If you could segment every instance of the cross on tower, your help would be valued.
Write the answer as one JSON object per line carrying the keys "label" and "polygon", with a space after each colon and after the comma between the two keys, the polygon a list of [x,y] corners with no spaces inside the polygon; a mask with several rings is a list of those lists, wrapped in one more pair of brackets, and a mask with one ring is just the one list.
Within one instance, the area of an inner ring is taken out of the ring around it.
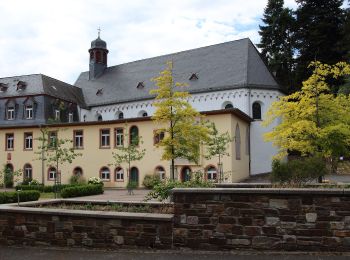
{"label": "cross on tower", "polygon": [[99,26],[97,30],[98,32],[98,37],[100,37],[100,34],[101,30]]}

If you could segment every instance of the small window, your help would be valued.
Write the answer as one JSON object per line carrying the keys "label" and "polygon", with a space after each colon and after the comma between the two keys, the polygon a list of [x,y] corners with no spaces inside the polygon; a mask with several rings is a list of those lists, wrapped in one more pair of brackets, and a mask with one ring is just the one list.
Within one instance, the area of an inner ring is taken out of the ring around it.
{"label": "small window", "polygon": [[118,147],[124,146],[124,129],[122,128],[116,128],[115,131],[115,146]]}
{"label": "small window", "polygon": [[6,136],[6,150],[14,150],[14,134],[12,133],[7,133]]}
{"label": "small window", "polygon": [[17,84],[17,91],[21,91],[25,89],[27,84],[25,84],[27,83],[23,81],[19,81]]}
{"label": "small window", "polygon": [[145,113],[142,113],[142,117],[147,117],[148,116],[147,112],[143,112]]}
{"label": "small window", "polygon": [[48,173],[48,180],[52,180],[51,181],[55,180],[56,176],[56,168],[54,167],[50,167]]}
{"label": "small window", "polygon": [[120,112],[118,116],[118,119],[123,119],[124,117],[124,116],[123,112]]}
{"label": "small window", "polygon": [[33,134],[31,133],[24,133],[24,149],[27,150],[32,150],[33,148]]}
{"label": "small window", "polygon": [[130,136],[129,143],[133,145],[138,145],[139,143],[139,131],[137,127],[138,126],[132,126],[130,129]]}
{"label": "small window", "polygon": [[117,169],[116,167],[115,174],[115,181],[124,181],[124,172],[122,168],[118,167]]}
{"label": "small window", "polygon": [[148,115],[148,113],[144,110],[142,110],[138,112],[138,117],[147,117]]}
{"label": "small window", "polygon": [[1,83],[0,84],[0,92],[6,92],[8,88],[7,84]]}
{"label": "small window", "polygon": [[224,108],[227,109],[232,109],[233,107],[234,106],[230,103],[226,104]]}
{"label": "small window", "polygon": [[103,93],[103,89],[98,89],[96,93],[97,96],[101,96]]}
{"label": "small window", "polygon": [[26,106],[25,107],[25,118],[28,119],[33,119],[33,107],[32,105],[28,105]]}
{"label": "small window", "polygon": [[143,89],[145,86],[143,82],[139,82],[137,86],[137,89]]}
{"label": "small window", "polygon": [[192,80],[190,81],[194,80],[198,80],[198,75],[195,73],[194,73],[190,76],[189,80]]}
{"label": "small window", "polygon": [[165,136],[165,132],[163,131],[155,131],[154,134],[154,145],[161,143],[159,142],[163,140]]}
{"label": "small window", "polygon": [[103,167],[100,172],[100,177],[102,181],[109,181],[110,179],[110,172],[109,168],[105,167]]}
{"label": "small window", "polygon": [[68,115],[68,122],[71,123],[74,121],[73,115],[74,114],[70,112]]}
{"label": "small window", "polygon": [[103,119],[102,115],[98,115],[97,120],[98,121],[103,121]]}
{"label": "small window", "polygon": [[156,166],[155,172],[156,176],[159,176],[160,180],[165,180],[165,171],[163,167],[162,166],[158,166],[157,168]]}
{"label": "small window", "polygon": [[253,115],[253,119],[260,120],[262,119],[261,114],[261,107],[260,103],[256,102],[254,102],[252,106]]}
{"label": "small window", "polygon": [[8,107],[7,108],[6,115],[6,119],[9,120],[14,120],[15,116],[15,108],[14,106],[10,106]]}
{"label": "small window", "polygon": [[24,180],[26,180],[31,181],[32,179],[33,174],[32,170],[32,166],[29,164],[25,164],[23,170],[23,176]]}
{"label": "small window", "polygon": [[55,131],[50,131],[48,134],[48,143],[49,147],[53,148],[54,147],[56,146],[57,136],[57,132]]}
{"label": "small window", "polygon": [[110,129],[101,129],[100,132],[100,148],[110,148]]}
{"label": "small window", "polygon": [[74,133],[74,148],[77,149],[83,149],[83,130],[75,130]]}
{"label": "small window", "polygon": [[75,167],[73,171],[73,175],[76,176],[82,176],[83,175],[83,171],[81,167]]}
{"label": "small window", "polygon": [[56,109],[55,110],[55,120],[60,120],[60,110]]}
{"label": "small window", "polygon": [[213,181],[217,180],[217,171],[215,167],[211,166],[209,168],[208,166],[207,173],[207,180]]}

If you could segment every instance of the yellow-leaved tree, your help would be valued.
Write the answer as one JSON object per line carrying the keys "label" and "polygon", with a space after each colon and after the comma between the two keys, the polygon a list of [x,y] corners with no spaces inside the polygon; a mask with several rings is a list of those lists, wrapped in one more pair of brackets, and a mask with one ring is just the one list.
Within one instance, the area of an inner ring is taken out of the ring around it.
{"label": "yellow-leaved tree", "polygon": [[341,94],[335,95],[331,93],[328,82],[333,79],[337,79],[350,74],[350,65],[344,62],[340,62],[334,65],[329,65],[318,62],[313,62],[308,66],[313,68],[313,73],[308,80],[304,81],[301,91],[296,92],[287,96],[281,97],[278,101],[274,102],[267,113],[266,121],[262,124],[266,126],[279,119],[280,123],[264,136],[266,141],[271,141],[273,145],[279,148],[279,152],[276,157],[281,158],[287,155],[288,151],[297,151],[303,156],[312,156],[316,155],[321,156],[331,162],[332,168],[332,172],[336,172],[338,160],[340,156],[346,156],[350,154],[350,100],[349,96]]}
{"label": "yellow-leaved tree", "polygon": [[186,84],[180,83],[175,83],[173,77],[173,63],[169,61],[164,71],[160,72],[159,76],[152,79],[155,83],[157,88],[150,91],[150,94],[156,95],[154,104],[156,110],[152,118],[160,127],[158,131],[165,133],[164,137],[158,144],[158,146],[163,148],[162,160],[171,160],[171,179],[174,179],[175,173],[175,159],[179,158],[183,158],[193,162],[198,163],[200,156],[200,147],[201,143],[208,140],[209,129],[206,127],[202,117],[199,112],[194,109],[187,101],[190,95],[190,94],[182,89],[187,86]]}

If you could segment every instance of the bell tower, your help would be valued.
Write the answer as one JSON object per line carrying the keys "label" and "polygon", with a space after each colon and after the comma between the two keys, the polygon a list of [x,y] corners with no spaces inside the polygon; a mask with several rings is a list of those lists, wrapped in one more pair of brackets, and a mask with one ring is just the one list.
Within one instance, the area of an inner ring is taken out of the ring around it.
{"label": "bell tower", "polygon": [[92,80],[97,78],[103,74],[105,69],[107,68],[107,56],[109,51],[108,51],[106,42],[101,39],[100,36],[100,27],[98,30],[98,38],[91,42],[91,47],[89,50],[90,57],[89,62],[89,80]]}

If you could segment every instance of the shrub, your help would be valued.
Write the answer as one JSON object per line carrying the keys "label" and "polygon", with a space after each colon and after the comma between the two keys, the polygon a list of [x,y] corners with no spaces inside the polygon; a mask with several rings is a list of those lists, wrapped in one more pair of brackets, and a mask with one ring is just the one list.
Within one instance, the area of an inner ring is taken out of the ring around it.
{"label": "shrub", "polygon": [[90,177],[88,180],[88,184],[102,184],[103,186],[103,182],[99,179],[101,178],[95,177]]}
{"label": "shrub", "polygon": [[92,195],[101,194],[103,193],[103,185],[99,184],[88,184],[86,185],[82,185],[67,187],[61,190],[61,197],[64,198],[68,198],[75,197]]}
{"label": "shrub", "polygon": [[168,198],[170,194],[170,191],[174,188],[207,188],[214,187],[214,183],[211,182],[204,179],[202,176],[205,176],[200,172],[196,172],[193,177],[190,181],[182,182],[175,180],[167,180],[163,182],[161,182],[157,185],[155,185],[152,191],[147,194],[146,199],[147,200],[156,199],[160,201],[162,201]]}
{"label": "shrub", "polygon": [[10,169],[6,168],[4,171],[4,184],[6,188],[12,188],[14,183],[13,178],[13,174]]}
{"label": "shrub", "polygon": [[134,189],[138,187],[138,183],[134,181],[130,181],[126,184],[128,185],[126,186],[128,190],[130,190]]}
{"label": "shrub", "polygon": [[55,188],[58,192],[59,191],[65,188],[69,187],[73,187],[79,185],[77,184],[68,184],[54,185],[50,186],[52,185],[45,186],[41,184],[37,184],[33,185],[18,185],[16,186],[16,190],[36,190],[40,192],[50,193],[55,191]]}
{"label": "shrub", "polygon": [[86,184],[86,181],[84,177],[80,174],[75,174],[77,175],[72,175],[69,180],[69,182],[71,185],[75,185]]}
{"label": "shrub", "polygon": [[[30,201],[34,201],[38,200],[40,196],[40,192],[38,191],[33,190],[29,190],[27,191],[23,191],[19,192],[19,196],[20,202]],[[9,203],[13,203],[17,202],[17,192],[3,192],[1,193],[0,194],[0,204]]]}
{"label": "shrub", "polygon": [[276,160],[273,161],[272,166],[272,171],[271,178],[272,182],[277,182],[283,184],[288,184],[300,186],[300,185],[305,183],[316,179],[320,176],[324,176],[327,172],[326,163],[319,157],[309,157],[295,160],[291,160],[287,162],[283,162]]}
{"label": "shrub", "polygon": [[149,189],[153,189],[154,186],[158,185],[161,181],[158,175],[145,175],[144,179],[142,185],[143,183],[143,186]]}

